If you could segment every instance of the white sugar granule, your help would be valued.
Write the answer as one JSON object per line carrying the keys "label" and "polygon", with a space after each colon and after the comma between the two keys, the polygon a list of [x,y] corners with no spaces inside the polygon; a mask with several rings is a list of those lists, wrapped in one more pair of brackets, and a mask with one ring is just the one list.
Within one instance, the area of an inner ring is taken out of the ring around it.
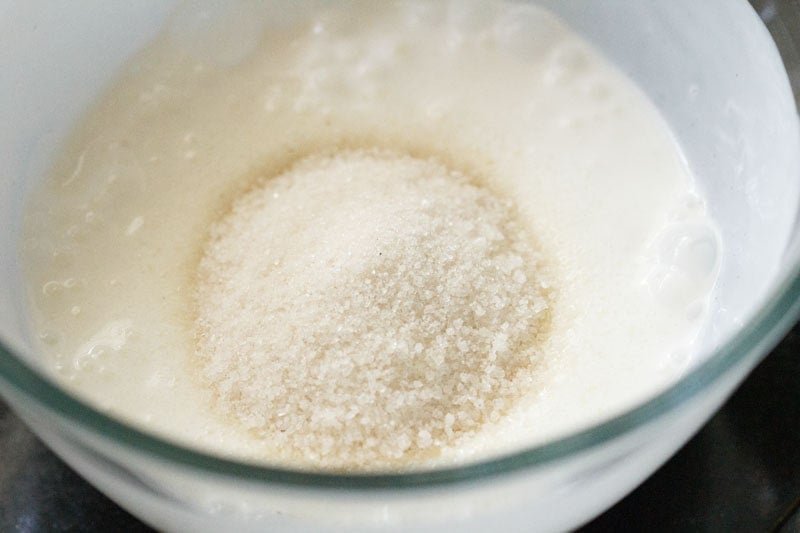
{"label": "white sugar granule", "polygon": [[531,390],[534,368],[546,330],[548,307],[536,251],[512,204],[434,160],[416,158],[378,149],[309,156],[235,201],[229,214],[214,226],[199,265],[196,292],[197,351],[204,379],[216,392],[216,406],[225,417],[238,421],[261,438],[276,462],[333,470],[390,469],[435,456],[503,416],[515,401]]}

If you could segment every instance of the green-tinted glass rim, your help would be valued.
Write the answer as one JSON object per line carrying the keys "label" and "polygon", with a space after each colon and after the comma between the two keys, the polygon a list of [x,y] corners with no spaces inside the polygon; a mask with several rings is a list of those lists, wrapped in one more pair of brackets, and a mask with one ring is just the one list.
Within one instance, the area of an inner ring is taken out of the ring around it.
{"label": "green-tinted glass rim", "polygon": [[[21,395],[70,422],[141,454],[208,474],[259,483],[293,486],[298,488],[361,489],[413,489],[476,481],[504,474],[543,467],[574,455],[603,445],[672,412],[705,390],[727,373],[741,365],[752,364],[779,340],[800,316],[800,257],[798,257],[762,307],[747,324],[705,361],[665,391],[648,401],[603,423],[554,441],[505,456],[469,465],[402,474],[329,474],[277,468],[224,459],[190,449],[144,432],[109,417],[68,393],[57,384],[22,362],[7,346],[0,342],[0,382],[9,392]],[[793,48],[783,51],[785,60],[794,63],[798,57]],[[786,38],[784,26],[772,32],[781,46],[780,37]],[[793,83],[798,80],[796,69],[789,68]],[[796,15],[800,9],[794,4],[793,9]],[[795,82],[795,94],[799,93]]]}
{"label": "green-tinted glass rim", "polygon": [[315,488],[364,489],[389,488],[395,489],[427,487],[471,481],[550,464],[575,454],[595,448],[669,413],[694,397],[739,364],[752,361],[772,347],[800,316],[800,262],[773,292],[773,296],[751,321],[707,360],[661,394],[635,408],[598,425],[555,441],[506,456],[470,465],[412,473],[347,475],[308,472],[257,465],[220,458],[177,445],[108,417],[70,394],[22,362],[0,343],[0,379],[4,384],[68,421],[141,453],[206,473],[257,482]]}

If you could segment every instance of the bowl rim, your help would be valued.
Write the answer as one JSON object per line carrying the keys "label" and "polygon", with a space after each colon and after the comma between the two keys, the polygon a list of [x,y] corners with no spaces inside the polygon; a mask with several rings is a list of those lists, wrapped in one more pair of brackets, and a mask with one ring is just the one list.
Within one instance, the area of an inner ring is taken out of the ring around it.
{"label": "bowl rim", "polygon": [[165,461],[219,476],[248,481],[310,488],[355,489],[418,489],[481,480],[509,473],[545,467],[570,456],[589,451],[669,414],[741,364],[758,362],[773,347],[800,316],[800,257],[767,298],[765,305],[735,334],[710,357],[668,388],[646,402],[601,423],[558,439],[517,452],[471,464],[402,473],[369,473],[345,474],[307,471],[270,466],[219,457],[175,443],[112,418],[67,392],[58,384],[34,370],[17,358],[7,346],[0,341],[0,380],[9,388],[71,422],[138,454],[148,454]]}
{"label": "bowl rim", "polygon": [[[217,476],[258,483],[303,488],[347,490],[368,489],[408,490],[480,481],[503,475],[544,468],[579,453],[588,452],[668,415],[737,368],[755,364],[764,357],[800,317],[800,255],[796,255],[789,269],[785,270],[760,307],[748,321],[703,362],[683,375],[679,380],[652,398],[600,423],[557,439],[516,452],[463,465],[397,473],[360,473],[348,474],[308,471],[273,466],[220,457],[176,443],[110,417],[68,392],[51,378],[40,373],[16,356],[10,347],[0,338],[0,383],[5,387],[0,392],[4,396],[12,391],[65,420],[136,454],[152,456],[163,461]],[[793,86],[795,94],[800,93],[800,87]]]}

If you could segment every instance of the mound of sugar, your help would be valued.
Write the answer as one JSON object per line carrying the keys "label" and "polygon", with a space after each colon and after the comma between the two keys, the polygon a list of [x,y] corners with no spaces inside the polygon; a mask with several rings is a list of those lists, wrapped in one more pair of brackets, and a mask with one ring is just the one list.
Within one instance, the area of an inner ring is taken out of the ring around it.
{"label": "mound of sugar", "polygon": [[195,296],[197,352],[204,380],[215,390],[219,412],[257,433],[276,459],[332,470],[401,466],[409,460],[436,456],[441,449],[477,433],[485,424],[497,421],[519,397],[529,392],[540,345],[546,331],[548,304],[537,253],[512,204],[438,162],[380,150],[359,150],[310,156],[236,200],[229,214],[215,224],[199,265]]}

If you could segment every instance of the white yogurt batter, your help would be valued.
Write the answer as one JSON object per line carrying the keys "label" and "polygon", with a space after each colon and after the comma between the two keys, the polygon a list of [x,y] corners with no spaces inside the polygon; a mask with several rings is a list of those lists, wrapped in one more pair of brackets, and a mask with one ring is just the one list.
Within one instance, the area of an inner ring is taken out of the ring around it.
{"label": "white yogurt batter", "polygon": [[32,298],[32,320],[54,373],[69,388],[103,410],[180,442],[228,456],[299,467],[316,465],[275,455],[270,446],[216,409],[214,395],[199,376],[192,333],[194,273],[210,226],[260,177],[276,175],[297,159],[320,150],[385,148],[419,157],[433,156],[514,202],[553,278],[549,330],[531,389],[503,418],[466,442],[400,468],[456,463],[535,444],[599,421],[659,391],[678,377],[692,354],[692,340],[703,323],[720,256],[719,241],[668,129],[643,94],[577,36],[548,13],[527,4],[454,2],[354,3],[269,17],[259,12],[178,14],[164,35],[139,55],[78,127],[39,194],[30,203],[24,247]]}

